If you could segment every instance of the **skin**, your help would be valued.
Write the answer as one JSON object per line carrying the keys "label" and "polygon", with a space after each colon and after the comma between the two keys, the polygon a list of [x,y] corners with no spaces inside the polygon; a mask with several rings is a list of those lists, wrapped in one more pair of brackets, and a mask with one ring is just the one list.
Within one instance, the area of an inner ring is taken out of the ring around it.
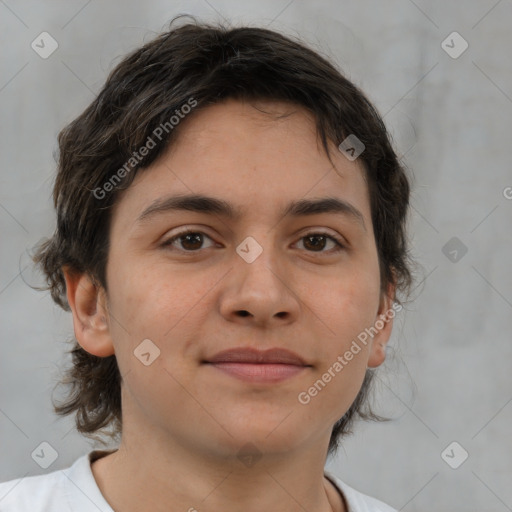
{"label": "skin", "polygon": [[[258,108],[287,116],[277,120],[248,103],[231,100],[195,112],[180,123],[177,142],[147,169],[139,173],[113,210],[107,271],[107,292],[85,275],[65,269],[68,299],[72,309],[76,339],[85,350],[100,357],[116,354],[122,377],[123,434],[119,450],[92,463],[93,474],[105,498],[117,512],[178,510],[221,511],[325,512],[347,510],[341,496],[323,474],[329,439],[334,424],[348,409],[360,389],[367,367],[377,367],[385,360],[385,346],[392,330],[392,319],[306,406],[298,402],[297,395],[312,386],[364,329],[374,325],[379,316],[391,308],[394,287],[381,291],[377,250],[373,232],[368,191],[360,162],[347,160],[333,145],[333,166],[318,141],[313,118],[301,107],[275,102],[258,102]],[[296,351],[311,367],[288,379],[271,385],[244,382],[200,362],[222,350],[239,346],[260,348],[281,347]],[[138,216],[155,200],[174,194],[194,192],[225,199],[242,212],[238,221],[217,215],[185,211],[162,212],[137,223]],[[361,212],[365,226],[349,215],[323,213],[305,217],[283,217],[280,211],[289,201],[326,197],[343,199]],[[264,250],[251,264],[242,259],[234,249],[250,235]],[[133,353],[143,339],[151,339],[161,354],[147,367]],[[331,239],[320,239],[317,250],[303,237],[318,232],[340,237],[346,246],[337,253]],[[164,247],[163,243],[185,228],[204,233],[202,241],[187,244],[183,237]],[[236,455],[250,441],[262,457],[248,468]]]}

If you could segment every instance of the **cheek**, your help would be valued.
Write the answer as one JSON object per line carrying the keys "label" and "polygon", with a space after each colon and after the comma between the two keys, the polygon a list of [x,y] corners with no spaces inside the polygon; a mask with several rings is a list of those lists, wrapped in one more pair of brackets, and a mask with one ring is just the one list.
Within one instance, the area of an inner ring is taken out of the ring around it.
{"label": "cheek", "polygon": [[113,319],[112,327],[114,340],[123,344],[123,352],[128,338],[133,348],[145,338],[152,339],[163,350],[168,350],[172,345],[177,351],[180,347],[180,343],[169,343],[173,339],[187,339],[186,332],[191,329],[197,329],[198,322],[194,321],[203,310],[202,303],[208,290],[212,289],[219,278],[218,276],[191,275],[178,272],[162,264],[145,265],[145,269],[135,272],[130,269],[142,267],[128,262],[118,265],[110,277],[110,284],[109,304]]}
{"label": "cheek", "polygon": [[[340,279],[336,285],[331,285],[328,291],[318,296],[314,303],[319,316],[329,328],[329,335],[322,339],[323,354],[315,376],[317,384],[315,386],[322,398],[315,400],[317,407],[333,412],[333,418],[337,419],[337,415],[347,409],[355,398],[362,384],[366,370],[369,355],[370,339],[362,343],[357,337],[374,324],[378,308],[380,287],[375,274],[358,273],[349,278]],[[310,389],[314,395],[316,389]]]}
{"label": "cheek", "polygon": [[178,297],[182,292],[182,288],[179,283],[179,275],[169,279],[169,273],[165,274],[159,266],[147,262],[124,260],[118,257],[118,264],[113,267],[109,277],[111,304],[112,311],[125,317],[129,322],[149,320],[148,313],[157,313],[161,309],[168,308],[169,313],[174,311],[172,297]]}
{"label": "cheek", "polygon": [[333,283],[321,294],[317,296],[314,303],[327,324],[336,334],[336,338],[341,342],[345,342],[358,334],[367,327],[373,324],[379,306],[380,288],[377,274],[371,273],[355,272],[338,279]]}

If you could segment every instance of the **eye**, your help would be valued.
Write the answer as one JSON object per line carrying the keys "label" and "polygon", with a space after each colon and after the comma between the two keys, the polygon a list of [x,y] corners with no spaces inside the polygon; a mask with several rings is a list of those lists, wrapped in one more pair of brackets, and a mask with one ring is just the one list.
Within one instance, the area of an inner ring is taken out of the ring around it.
{"label": "eye", "polygon": [[205,237],[212,240],[209,236],[202,232],[189,230],[177,234],[171,238],[163,242],[162,245],[164,247],[173,246],[176,241],[180,241],[179,242],[184,251],[189,252],[195,252],[200,249],[203,243],[203,238]]}
{"label": "eye", "polygon": [[[300,241],[304,240],[303,245],[308,248],[313,248],[312,250],[308,250],[308,252],[322,252],[326,253],[333,252],[339,252],[345,248],[344,244],[340,240],[333,236],[323,232],[313,232],[301,237]],[[334,248],[329,251],[323,251],[328,241],[330,241],[334,244]]]}
{"label": "eye", "polygon": [[[343,243],[335,237],[323,232],[312,232],[300,238],[308,252],[337,252],[343,250],[345,247]],[[187,230],[177,234],[162,243],[162,247],[173,247],[177,241],[181,246],[181,250],[188,252],[196,252],[202,248],[204,238],[214,241],[207,235],[200,231]],[[323,251],[329,241],[335,246],[329,251]]]}

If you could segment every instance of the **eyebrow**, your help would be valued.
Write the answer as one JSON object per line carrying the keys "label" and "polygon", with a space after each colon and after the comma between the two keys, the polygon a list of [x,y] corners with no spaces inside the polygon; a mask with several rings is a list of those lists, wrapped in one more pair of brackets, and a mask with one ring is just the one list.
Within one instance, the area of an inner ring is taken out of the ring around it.
{"label": "eyebrow", "polygon": [[[201,213],[220,215],[232,220],[241,218],[241,210],[223,199],[197,194],[187,194],[185,195],[178,195],[157,199],[146,208],[139,216],[135,222],[142,223],[157,214],[173,211],[191,211]],[[289,216],[298,217],[328,213],[339,214],[358,221],[366,232],[366,227],[363,215],[358,209],[346,201],[333,197],[327,197],[316,199],[302,199],[290,202],[281,212],[282,217]]]}

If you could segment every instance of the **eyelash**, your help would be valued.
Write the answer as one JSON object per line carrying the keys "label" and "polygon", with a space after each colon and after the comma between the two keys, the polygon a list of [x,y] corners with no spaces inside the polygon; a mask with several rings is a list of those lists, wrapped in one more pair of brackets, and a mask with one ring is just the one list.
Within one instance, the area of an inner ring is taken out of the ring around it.
{"label": "eyelash", "polygon": [[[344,244],[341,240],[334,236],[325,232],[319,232],[313,231],[306,234],[299,239],[301,240],[309,236],[323,236],[333,241],[336,245],[335,249],[331,249],[330,251],[306,251],[314,254],[316,253],[321,254],[338,253],[346,248]],[[163,242],[161,245],[165,248],[172,245],[176,241],[188,234],[200,234],[205,236],[211,239],[207,234],[201,231],[197,230],[185,230],[175,235],[171,238]],[[202,249],[195,250],[191,250],[179,249],[183,252],[190,253],[195,253],[200,251]]]}

